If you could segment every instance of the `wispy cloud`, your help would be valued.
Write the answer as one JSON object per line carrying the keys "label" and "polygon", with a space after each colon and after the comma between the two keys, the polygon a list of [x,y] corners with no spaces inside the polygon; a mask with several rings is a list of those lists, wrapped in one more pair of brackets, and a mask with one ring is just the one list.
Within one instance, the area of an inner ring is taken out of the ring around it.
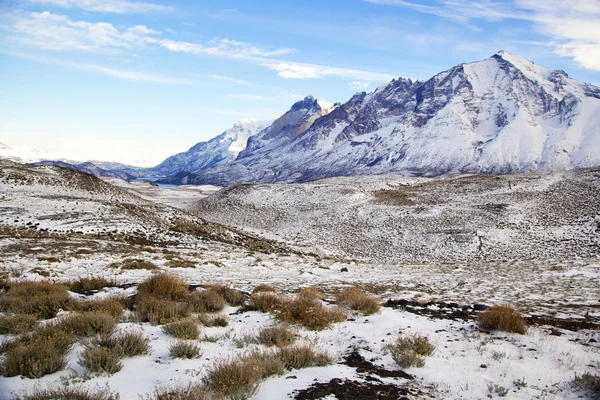
{"label": "wispy cloud", "polygon": [[243,58],[248,57],[268,57],[284,55],[294,53],[295,50],[291,48],[279,48],[271,50],[262,48],[243,42],[227,39],[210,40],[207,45],[190,42],[151,38],[150,37],[145,40],[149,43],[153,43],[171,51],[188,53],[226,56]]}
{"label": "wispy cloud", "polygon": [[253,83],[242,80],[236,79],[230,77],[219,75],[210,75],[209,77],[213,79],[215,79],[227,81],[239,84],[246,85],[254,85]]}
{"label": "wispy cloud", "polygon": [[162,5],[158,4],[138,1],[116,0],[27,0],[28,2],[67,8],[77,8],[89,11],[108,13],[128,14],[173,11],[176,7]]}
{"label": "wispy cloud", "polygon": [[507,2],[501,2],[489,0],[439,0],[433,5],[426,5],[404,0],[362,0],[374,4],[403,7],[423,13],[435,15],[469,26],[469,21],[481,19],[490,22],[495,22],[510,19],[522,20],[531,22],[536,30],[550,39],[544,44],[553,48],[555,53],[570,58],[584,68],[600,72],[600,7],[597,0],[571,0],[567,1],[559,0],[515,0]]}
{"label": "wispy cloud", "polygon": [[372,84],[371,82],[357,81],[353,81],[348,84],[350,89],[353,90],[364,90],[370,87]]}
{"label": "wispy cloud", "polygon": [[183,85],[200,85],[203,83],[198,81],[158,75],[126,70],[95,64],[70,61],[52,57],[47,57],[36,55],[17,53],[2,53],[9,55],[33,61],[51,65],[60,65],[72,69],[88,71],[105,75],[120,79],[144,82]]}
{"label": "wispy cloud", "polygon": [[363,80],[386,81],[393,79],[396,76],[389,74],[362,70],[328,66],[295,62],[283,61],[264,61],[260,64],[277,72],[278,76],[288,79],[323,79],[327,77],[338,77]]}

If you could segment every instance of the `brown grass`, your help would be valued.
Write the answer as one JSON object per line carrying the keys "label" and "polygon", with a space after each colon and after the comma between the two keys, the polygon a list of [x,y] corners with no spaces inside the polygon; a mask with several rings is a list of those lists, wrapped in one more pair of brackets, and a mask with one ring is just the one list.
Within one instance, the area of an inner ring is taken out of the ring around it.
{"label": "brown grass", "polygon": [[291,345],[295,342],[296,338],[295,332],[287,325],[276,325],[274,326],[261,328],[259,332],[258,339],[259,343],[268,346],[272,346],[283,347]]}
{"label": "brown grass", "polygon": [[120,262],[116,262],[109,265],[109,267],[114,268],[120,268],[124,270],[156,270],[159,268],[154,264],[148,260],[140,259],[136,259],[130,258],[124,260]]}
{"label": "brown grass", "polygon": [[229,360],[224,359],[216,361],[209,369],[203,379],[203,384],[218,396],[234,400],[241,400],[250,398],[257,391],[261,378],[257,372],[257,367],[255,363],[252,363],[240,357],[240,358]]}
{"label": "brown grass", "polygon": [[266,284],[261,284],[257,286],[252,290],[252,294],[256,293],[267,292],[275,292],[276,294],[276,290],[271,286]]}
{"label": "brown grass", "polygon": [[42,281],[38,282],[29,281],[25,282],[11,283],[10,287],[2,303],[4,311],[8,311],[16,313],[31,314],[35,315],[41,319],[49,319],[55,317],[59,309],[68,309],[73,302],[65,286]]}
{"label": "brown grass", "polygon": [[516,333],[523,334],[527,331],[527,326],[524,318],[519,312],[507,304],[508,305],[500,305],[494,306],[483,312],[478,315],[477,320],[480,327],[484,329],[499,330]]}
{"label": "brown grass", "polygon": [[196,267],[196,263],[192,261],[188,260],[180,259],[174,259],[167,261],[165,264],[166,267],[173,268],[194,268]]}
{"label": "brown grass", "polygon": [[240,291],[224,285],[211,285],[207,287],[207,288],[221,295],[229,305],[234,307],[241,306],[246,302],[246,296]]}
{"label": "brown grass", "polygon": [[209,313],[222,311],[221,310],[225,307],[226,303],[225,299],[216,291],[211,289],[193,292],[186,298],[186,302],[190,305],[192,312],[199,313],[204,313],[209,312]]}
{"label": "brown grass", "polygon": [[229,319],[228,315],[220,314],[215,316],[201,315],[198,317],[200,321],[204,326],[209,327],[224,327],[228,325],[229,323]]}
{"label": "brown grass", "polygon": [[160,273],[162,274],[153,275],[138,286],[138,297],[151,296],[155,298],[174,300],[183,300],[188,294],[188,285],[178,276],[167,273]]}
{"label": "brown grass", "polygon": [[37,319],[35,316],[27,314],[16,314],[12,315],[0,317],[0,334],[21,334],[25,333],[30,332],[34,329],[37,324]]}
{"label": "brown grass", "polygon": [[165,386],[155,388],[151,396],[146,396],[146,400],[216,400],[209,392],[208,390],[199,385],[190,384],[186,385],[178,385],[173,387]]}
{"label": "brown grass", "polygon": [[162,327],[162,331],[168,335],[175,338],[180,339],[194,340],[198,338],[199,334],[198,324],[193,320],[183,320],[181,321],[175,322],[167,324]]}
{"label": "brown grass", "polygon": [[107,314],[116,319],[118,319],[121,317],[124,307],[124,299],[120,298],[104,298],[106,299],[90,300],[85,300],[79,301],[74,303],[74,309],[78,311],[92,311],[101,312]]}
{"label": "brown grass", "polygon": [[257,292],[259,293],[252,294],[249,299],[249,307],[263,312],[273,312],[281,308],[284,301],[283,297],[273,292]]}
{"label": "brown grass", "polygon": [[151,297],[145,297],[137,301],[136,310],[141,320],[155,325],[168,323],[187,318],[190,316],[191,312],[190,307],[185,303]]}
{"label": "brown grass", "polygon": [[309,287],[310,288],[305,288],[301,290],[298,294],[298,297],[306,297],[306,298],[322,300],[325,299],[325,294],[321,291],[320,290],[315,288]]}
{"label": "brown grass", "polygon": [[113,350],[119,357],[131,357],[141,355],[147,355],[151,354],[151,348],[149,344],[149,339],[145,337],[141,331],[123,331],[115,330],[109,335],[105,335],[98,338],[94,341],[95,345]]}
{"label": "brown grass", "polygon": [[374,296],[368,294],[358,287],[354,286],[345,288],[336,295],[336,303],[339,305],[361,313],[364,315],[370,315],[376,313],[381,308],[381,300]]}
{"label": "brown grass", "polygon": [[201,351],[200,347],[193,342],[181,340],[178,340],[172,344],[168,347],[169,355],[173,358],[179,358],[188,359],[197,358],[201,356]]}
{"label": "brown grass", "polygon": [[106,287],[112,287],[116,286],[116,282],[100,277],[89,277],[85,278],[81,278],[75,281],[69,283],[69,289],[73,292],[83,294],[90,294],[98,291]]}
{"label": "brown grass", "polygon": [[83,387],[61,386],[63,387],[50,388],[35,388],[14,396],[12,400],[55,400],[59,399],[64,400],[119,400],[120,396],[116,393],[112,393],[108,388],[95,391]]}
{"label": "brown grass", "polygon": [[117,353],[111,349],[104,347],[87,347],[82,353],[79,358],[79,364],[86,368],[91,372],[98,373],[106,373],[110,375],[120,371],[123,365]]}
{"label": "brown grass", "polygon": [[296,297],[296,298],[285,301],[281,309],[275,311],[276,316],[283,321],[294,324],[299,324],[310,330],[320,330],[328,328],[334,323],[341,322],[346,320],[346,316],[343,310],[337,307],[325,307],[321,301],[304,297]]}
{"label": "brown grass", "polygon": [[417,334],[410,335],[399,335],[397,339],[394,342],[386,344],[385,347],[390,352],[393,359],[401,368],[418,367],[423,367],[425,364],[425,358],[433,354],[435,347],[429,341],[428,337]]}
{"label": "brown grass", "polygon": [[79,336],[90,337],[96,335],[108,334],[112,332],[117,322],[115,318],[110,315],[101,312],[92,311],[79,314],[70,315],[57,321],[57,327],[69,333]]}
{"label": "brown grass", "polygon": [[578,376],[576,373],[570,385],[577,390],[581,390],[585,392],[593,399],[600,399],[600,375],[595,375],[589,372],[586,372]]}

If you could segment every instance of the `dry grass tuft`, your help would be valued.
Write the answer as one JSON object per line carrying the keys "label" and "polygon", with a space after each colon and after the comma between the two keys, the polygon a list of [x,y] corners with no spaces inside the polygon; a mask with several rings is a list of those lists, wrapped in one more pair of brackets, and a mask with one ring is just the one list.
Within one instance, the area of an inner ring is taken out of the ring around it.
{"label": "dry grass tuft", "polygon": [[142,297],[149,296],[161,299],[175,300],[175,301],[184,299],[188,294],[188,285],[178,276],[166,273],[160,273],[162,274],[153,275],[138,286],[138,297]]}
{"label": "dry grass tuft", "polygon": [[285,347],[280,349],[277,354],[278,358],[282,361],[286,369],[300,369],[315,366],[325,366],[332,363],[332,359],[327,353],[321,352],[315,352],[312,347],[306,346],[292,346],[290,347]]}
{"label": "dry grass tuft", "polygon": [[204,313],[209,312],[209,313],[222,311],[221,310],[225,307],[226,303],[225,299],[216,291],[209,289],[200,291],[192,292],[186,299],[191,308],[192,312],[199,313]]}
{"label": "dry grass tuft", "polygon": [[171,259],[165,263],[165,266],[171,268],[194,268],[196,267],[196,263],[192,261],[188,260],[180,259]]}
{"label": "dry grass tuft", "polygon": [[571,386],[577,390],[581,390],[585,392],[593,399],[600,399],[600,376],[587,372],[586,372],[581,375],[576,374],[571,382]]}
{"label": "dry grass tuft", "polygon": [[257,286],[252,290],[252,294],[264,292],[272,292],[276,293],[277,292],[272,286],[265,284],[261,284]]}
{"label": "dry grass tuft", "polygon": [[123,365],[118,354],[114,350],[104,347],[87,347],[79,357],[79,364],[86,368],[91,372],[98,373],[106,373],[110,375],[120,371]]}
{"label": "dry grass tuft", "polygon": [[88,337],[96,335],[108,334],[112,332],[117,322],[115,318],[110,315],[100,312],[92,311],[68,316],[57,321],[57,326],[64,331],[75,335]]}
{"label": "dry grass tuft", "polygon": [[39,378],[45,375],[64,369],[67,363],[66,356],[72,345],[73,340],[71,335],[53,326],[48,326],[37,330],[30,335],[26,335],[12,342],[8,343],[2,370],[3,376],[8,377],[21,375],[30,378]]}
{"label": "dry grass tuft", "polygon": [[65,286],[44,281],[29,281],[25,282],[11,283],[10,287],[2,303],[2,310],[16,313],[31,314],[35,315],[41,319],[47,319],[54,318],[59,309],[68,309],[73,302]]}
{"label": "dry grass tuft", "polygon": [[172,387],[165,386],[155,388],[151,396],[147,396],[145,400],[215,400],[208,390],[198,385],[194,385],[190,383],[186,386],[179,385]]}
{"label": "dry grass tuft", "polygon": [[391,355],[394,360],[401,368],[418,367],[423,367],[425,364],[425,357],[429,356],[434,353],[435,347],[429,341],[428,337],[417,334],[411,335],[399,335],[397,339],[392,343],[388,343],[385,348],[390,351]]}
{"label": "dry grass tuft", "polygon": [[229,305],[234,307],[241,306],[246,302],[246,296],[240,291],[227,286],[221,285],[211,285],[206,288],[219,294]]}
{"label": "dry grass tuft", "polygon": [[354,286],[345,288],[336,295],[336,303],[341,306],[357,311],[365,315],[370,315],[376,313],[381,308],[381,301],[376,297],[368,294],[358,287]]}
{"label": "dry grass tuft", "polygon": [[519,312],[507,304],[508,305],[500,305],[494,306],[479,314],[477,320],[480,327],[484,329],[499,330],[516,333],[523,334],[527,331],[527,328],[525,320]]}
{"label": "dry grass tuft", "polygon": [[252,294],[249,299],[249,307],[263,312],[269,312],[271,313],[281,308],[284,301],[283,297],[273,292],[257,292],[259,293]]}
{"label": "dry grass tuft", "polygon": [[286,300],[283,304],[281,309],[275,311],[276,316],[283,321],[294,324],[299,324],[310,330],[322,330],[328,328],[334,323],[341,322],[346,320],[346,316],[343,310],[337,307],[325,307],[321,301],[304,297],[297,297],[293,299]]}
{"label": "dry grass tuft", "polygon": [[168,323],[187,318],[192,314],[188,304],[169,300],[160,299],[152,297],[145,297],[137,301],[136,310],[142,321],[157,325]]}
{"label": "dry grass tuft", "polygon": [[79,301],[74,304],[74,309],[78,311],[88,312],[91,311],[101,312],[102,313],[107,314],[116,319],[118,319],[121,317],[124,307],[123,303],[123,299],[117,298],[104,298],[106,299],[90,300],[85,300]]}
{"label": "dry grass tuft", "polygon": [[310,288],[305,288],[301,290],[298,294],[298,297],[304,297],[312,299],[323,300],[325,299],[325,294],[321,291],[320,290],[315,288],[309,287]]}
{"label": "dry grass tuft", "polygon": [[88,388],[81,387],[61,386],[63,387],[51,388],[35,388],[21,394],[16,394],[13,400],[96,400],[119,400],[120,396],[116,393],[112,393],[108,388],[91,392]]}
{"label": "dry grass tuft", "polygon": [[178,340],[172,344],[168,347],[169,355],[173,358],[177,358],[188,359],[197,358],[201,356],[201,351],[200,347],[193,342],[186,341],[182,340]]}
{"label": "dry grass tuft", "polygon": [[196,322],[192,320],[183,320],[176,322],[170,323],[162,327],[162,331],[168,335],[175,338],[180,339],[194,340],[198,338],[199,334],[198,326]]}
{"label": "dry grass tuft", "polygon": [[34,329],[37,324],[37,319],[35,316],[27,314],[17,314],[13,315],[0,317],[0,334],[22,334],[30,332]]}
{"label": "dry grass tuft", "polygon": [[149,344],[149,339],[144,336],[142,331],[123,331],[115,330],[109,335],[105,335],[98,338],[94,341],[95,345],[113,350],[119,357],[131,357],[141,355],[147,355],[151,354],[151,348]]}
{"label": "dry grass tuft", "polygon": [[198,317],[200,321],[204,326],[209,327],[224,327],[228,325],[229,323],[229,318],[228,316],[223,314],[218,314],[220,315],[213,316],[201,315]]}
{"label": "dry grass tuft", "polygon": [[109,267],[114,268],[119,268],[126,270],[156,270],[159,268],[154,264],[148,260],[128,258],[130,259],[126,259],[119,263],[118,262],[110,264]]}
{"label": "dry grass tuft", "polygon": [[295,332],[287,325],[277,325],[260,329],[259,333],[258,338],[259,343],[268,346],[272,346],[283,347],[291,345],[295,342],[296,338]]}
{"label": "dry grass tuft", "polygon": [[260,377],[257,373],[257,366],[253,363],[249,362],[243,358],[238,358],[231,360],[218,360],[210,367],[203,379],[204,386],[218,396],[234,400],[240,400],[249,399],[257,391],[260,381]]}
{"label": "dry grass tuft", "polygon": [[81,278],[75,281],[69,283],[69,289],[73,292],[81,294],[90,294],[98,291],[106,287],[112,287],[116,286],[116,282],[100,277],[89,277],[85,278]]}

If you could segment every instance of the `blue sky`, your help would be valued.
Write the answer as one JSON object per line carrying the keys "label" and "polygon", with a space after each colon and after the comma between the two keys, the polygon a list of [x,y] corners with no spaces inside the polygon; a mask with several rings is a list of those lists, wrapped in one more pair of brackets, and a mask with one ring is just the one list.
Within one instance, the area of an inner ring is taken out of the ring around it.
{"label": "blue sky", "polygon": [[600,0],[429,0],[363,0],[243,1],[9,0],[0,4],[0,141],[11,146],[33,146],[73,159],[99,159],[149,165],[215,136],[241,118],[273,119],[288,110],[292,103],[310,94],[325,102],[345,102],[357,91],[370,91],[397,76],[423,80],[457,64],[483,59],[502,49],[520,55],[542,65],[567,71],[571,77],[600,86]]}

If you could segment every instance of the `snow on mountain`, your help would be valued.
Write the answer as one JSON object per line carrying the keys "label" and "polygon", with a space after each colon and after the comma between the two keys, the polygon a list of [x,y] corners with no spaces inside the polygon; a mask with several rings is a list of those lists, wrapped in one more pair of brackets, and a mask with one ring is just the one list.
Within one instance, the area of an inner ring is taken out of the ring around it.
{"label": "snow on mountain", "polygon": [[[430,176],[453,172],[474,173],[505,173],[559,170],[600,165],[600,88],[571,79],[565,72],[542,67],[516,55],[501,51],[487,59],[454,67],[427,80],[414,82],[409,79],[395,79],[371,93],[357,93],[347,102],[324,112],[313,98],[306,99],[260,133],[250,138],[247,147],[234,162],[197,171],[192,166],[170,181],[224,185],[242,181],[289,182],[308,181],[331,176],[393,173],[409,175]],[[301,117],[297,107],[302,109],[309,118]]]}
{"label": "snow on mountain", "polygon": [[184,171],[192,171],[201,170],[219,165],[227,164],[233,161],[237,158],[239,153],[245,149],[249,138],[268,126],[271,122],[258,121],[252,118],[246,118],[238,121],[229,129],[218,136],[206,142],[200,142],[193,146],[188,151],[177,154],[168,158],[160,164],[152,169],[152,173],[164,175],[172,175]]}
{"label": "snow on mountain", "polygon": [[0,158],[8,159],[13,161],[25,163],[36,162],[44,160],[59,159],[60,157],[55,154],[51,153],[47,151],[34,148],[26,146],[11,147],[3,143],[0,143]]}

